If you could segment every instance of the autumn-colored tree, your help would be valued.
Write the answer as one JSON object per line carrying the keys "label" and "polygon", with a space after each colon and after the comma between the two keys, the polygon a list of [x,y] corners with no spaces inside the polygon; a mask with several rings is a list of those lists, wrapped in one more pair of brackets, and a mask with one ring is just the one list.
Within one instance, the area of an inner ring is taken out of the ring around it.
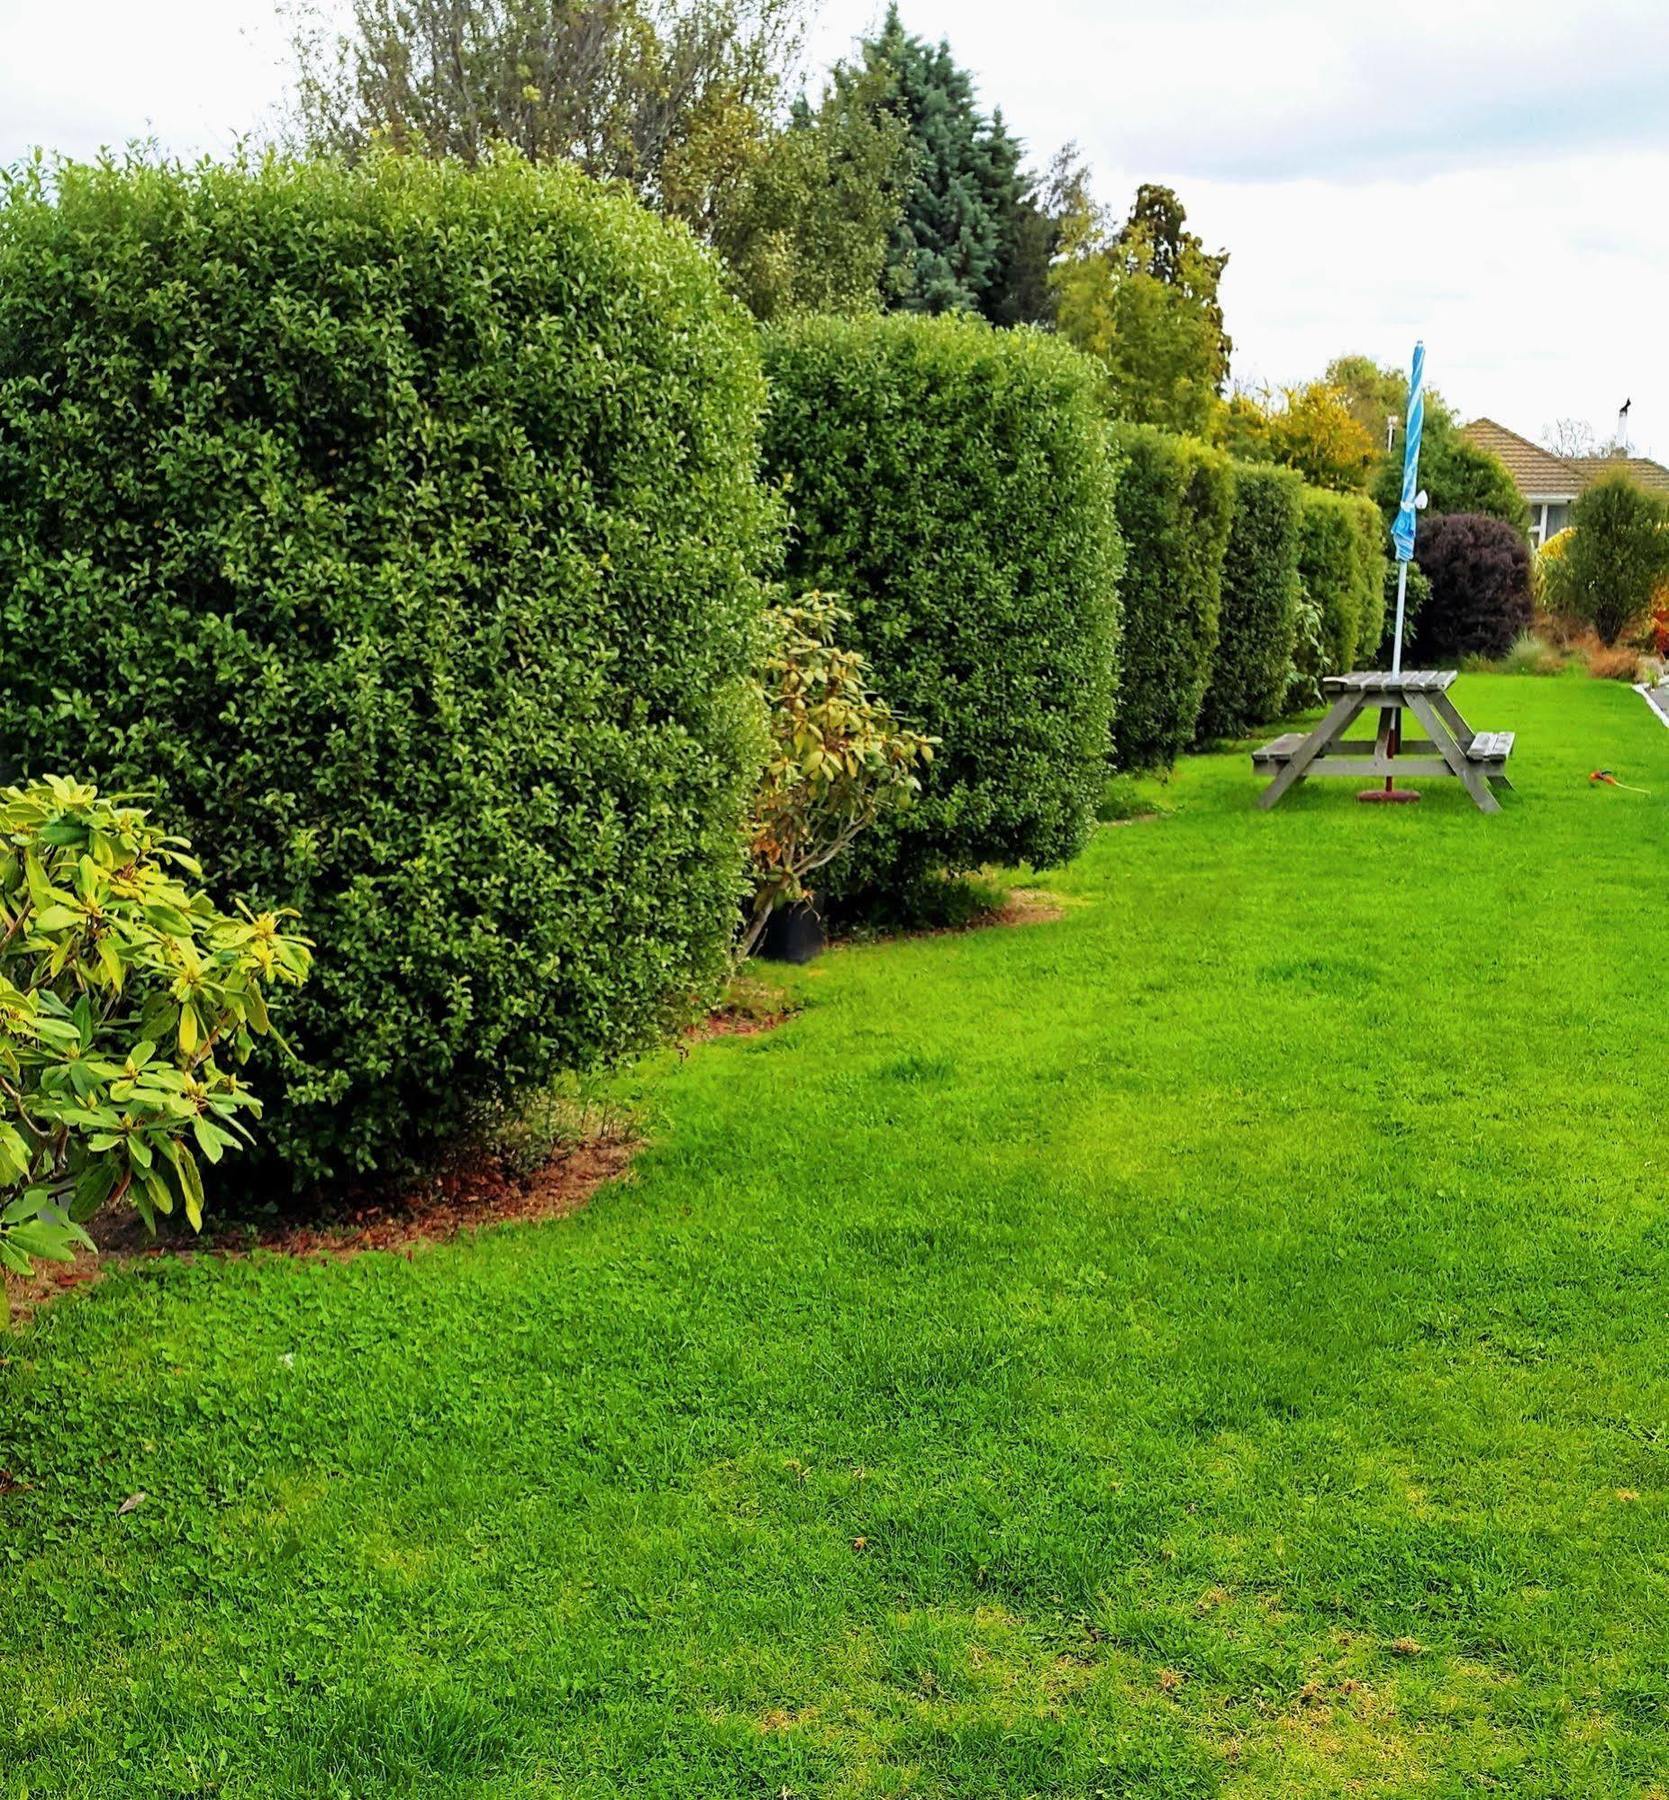
{"label": "autumn-colored tree", "polygon": [[[1503,520],[1528,535],[1528,508],[1505,466],[1497,457],[1464,439],[1455,412],[1436,388],[1425,389],[1425,419],[1420,462],[1420,484],[1429,494],[1432,513],[1483,514]],[[1333,359],[1324,379],[1340,392],[1349,411],[1372,439],[1377,456],[1367,479],[1368,488],[1389,522],[1400,504],[1402,472],[1402,426],[1407,404],[1407,373],[1380,365],[1364,355],[1354,354]],[[1388,423],[1394,419],[1389,452],[1385,448]]]}
{"label": "autumn-colored tree", "polygon": [[1407,373],[1379,365],[1370,357],[1355,353],[1334,358],[1327,366],[1322,379],[1340,395],[1347,410],[1379,453],[1385,452],[1392,420],[1399,429],[1406,411]]}
{"label": "autumn-colored tree", "polygon": [[1236,393],[1219,413],[1215,436],[1238,459],[1272,461],[1299,471],[1312,485],[1336,491],[1361,491],[1378,458],[1374,445],[1352,413],[1340,391],[1324,380],[1270,390]]}

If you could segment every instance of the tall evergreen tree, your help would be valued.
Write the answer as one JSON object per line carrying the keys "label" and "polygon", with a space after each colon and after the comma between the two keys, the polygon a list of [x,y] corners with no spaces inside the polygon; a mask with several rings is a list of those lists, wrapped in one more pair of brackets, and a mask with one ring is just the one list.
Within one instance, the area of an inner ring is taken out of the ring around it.
{"label": "tall evergreen tree", "polygon": [[1023,149],[998,113],[989,119],[979,110],[970,73],[958,65],[947,42],[932,46],[904,29],[895,3],[876,37],[863,42],[859,67],[836,70],[837,89],[867,85],[872,101],[904,122],[916,164],[889,247],[885,285],[890,306],[926,312],[974,311],[1004,325],[1047,318],[1050,298],[1046,274],[1053,243],[1030,176],[1022,169]]}

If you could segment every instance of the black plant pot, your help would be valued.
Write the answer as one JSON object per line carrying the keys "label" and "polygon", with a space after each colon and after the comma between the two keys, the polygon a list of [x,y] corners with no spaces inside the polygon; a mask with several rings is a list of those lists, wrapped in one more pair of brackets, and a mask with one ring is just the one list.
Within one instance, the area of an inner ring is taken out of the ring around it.
{"label": "black plant pot", "polygon": [[815,959],[827,946],[827,935],[823,921],[812,903],[802,900],[779,908],[771,915],[757,954],[766,959],[793,964],[805,964]]}

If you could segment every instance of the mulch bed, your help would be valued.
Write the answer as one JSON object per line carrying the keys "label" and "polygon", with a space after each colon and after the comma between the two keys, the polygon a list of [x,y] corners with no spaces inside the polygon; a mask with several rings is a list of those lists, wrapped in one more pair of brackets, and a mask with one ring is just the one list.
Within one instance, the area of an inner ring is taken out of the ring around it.
{"label": "mulch bed", "polygon": [[72,1263],[39,1263],[29,1277],[7,1276],[6,1289],[15,1321],[62,1292],[93,1282],[108,1272],[155,1255],[242,1257],[256,1251],[298,1256],[322,1255],[343,1258],[370,1251],[412,1252],[417,1245],[443,1242],[465,1231],[507,1223],[560,1218],[581,1208],[602,1184],[625,1173],[640,1143],[634,1136],[623,1134],[597,1137],[561,1151],[525,1175],[488,1156],[409,1188],[380,1195],[363,1191],[322,1199],[296,1214],[208,1219],[200,1236],[171,1221],[163,1221],[154,1239],[131,1207],[120,1205],[96,1217],[88,1228],[99,1254],[80,1253]]}
{"label": "mulch bed", "polygon": [[[88,1227],[99,1253],[80,1252],[72,1263],[39,1263],[28,1277],[6,1275],[3,1287],[15,1322],[59,1294],[95,1281],[108,1272],[154,1255],[242,1257],[258,1250],[283,1255],[348,1257],[368,1251],[402,1252],[410,1258],[416,1246],[447,1241],[463,1232],[506,1223],[559,1219],[583,1207],[601,1185],[626,1173],[641,1141],[627,1130],[607,1131],[561,1150],[530,1172],[518,1172],[491,1155],[464,1161],[412,1187],[382,1192],[361,1188],[316,1198],[293,1211],[249,1216],[209,1216],[200,1235],[174,1220],[163,1220],[154,1239],[132,1206],[120,1203],[97,1216]],[[774,991],[753,983],[741,998],[686,1030],[686,1041],[756,1035],[776,1028],[797,1010]]]}

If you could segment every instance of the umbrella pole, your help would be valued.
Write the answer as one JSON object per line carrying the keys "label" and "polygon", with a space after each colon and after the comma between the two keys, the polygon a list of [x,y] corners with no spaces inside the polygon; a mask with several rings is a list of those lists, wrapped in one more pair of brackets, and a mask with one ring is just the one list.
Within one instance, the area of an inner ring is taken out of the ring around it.
{"label": "umbrella pole", "polygon": [[1404,626],[1408,565],[1407,560],[1398,560],[1399,575],[1393,647],[1392,674],[1401,674],[1402,643]]}
{"label": "umbrella pole", "polygon": [[[1407,561],[1399,560],[1399,576],[1393,647],[1392,672],[1400,675],[1405,611],[1408,565]],[[1400,707],[1395,713],[1392,723],[1390,746],[1392,756],[1400,755],[1400,732],[1402,713]],[[1384,791],[1389,795],[1395,791],[1394,777],[1388,774],[1385,778]]]}
{"label": "umbrella pole", "polygon": [[[1402,643],[1405,618],[1408,563],[1399,559],[1399,577],[1393,648],[1392,675],[1401,675]],[[1371,789],[1360,792],[1357,797],[1361,801],[1393,803],[1411,803],[1420,799],[1418,791],[1397,789],[1394,774],[1386,774],[1382,789]],[[1402,707],[1387,709],[1390,714],[1388,729],[1382,724],[1388,756],[1393,759],[1400,754]]]}

